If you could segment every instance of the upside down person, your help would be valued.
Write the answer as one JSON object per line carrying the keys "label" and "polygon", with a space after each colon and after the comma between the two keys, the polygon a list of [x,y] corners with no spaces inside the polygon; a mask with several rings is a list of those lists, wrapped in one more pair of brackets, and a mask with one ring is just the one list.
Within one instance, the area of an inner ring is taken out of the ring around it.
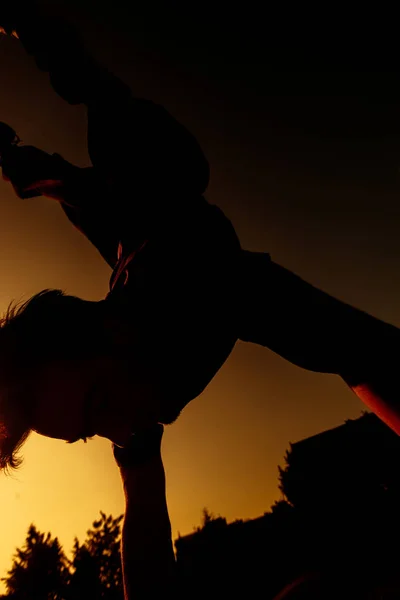
{"label": "upside down person", "polygon": [[8,6],[8,14],[0,13],[0,26],[8,33],[14,32],[41,70],[48,71],[53,88],[66,102],[87,106],[89,168],[78,168],[56,154],[49,154],[33,147],[10,142],[1,154],[3,177],[10,182],[21,199],[42,195],[58,201],[69,220],[89,239],[112,269],[109,293],[104,300],[91,303],[56,290],[44,290],[18,308],[10,308],[1,326],[0,403],[2,434],[0,441],[0,468],[16,467],[18,450],[31,431],[72,442],[96,435],[104,436],[122,448],[130,442],[132,434],[159,423],[172,424],[185,406],[205,389],[240,339],[265,346],[299,367],[318,372],[337,374],[389,425],[400,434],[400,403],[397,390],[397,364],[399,332],[396,328],[327,295],[271,260],[268,254],[243,251],[233,227],[222,211],[204,198],[209,176],[209,166],[195,138],[162,107],[132,95],[129,87],[94,61],[71,26],[39,14],[32,3],[19,7],[21,1]]}

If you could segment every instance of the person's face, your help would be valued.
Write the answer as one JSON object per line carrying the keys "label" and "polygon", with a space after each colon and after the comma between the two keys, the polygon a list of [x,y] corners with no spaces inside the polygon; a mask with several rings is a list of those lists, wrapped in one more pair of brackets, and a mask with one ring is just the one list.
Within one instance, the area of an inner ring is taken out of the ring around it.
{"label": "person's face", "polygon": [[104,436],[122,447],[127,443],[132,432],[136,429],[157,421],[156,399],[150,387],[142,382],[140,372],[135,378],[134,370],[113,359],[101,359],[83,360],[71,361],[59,360],[38,369],[33,378],[32,384],[35,408],[33,418],[33,430],[42,435],[72,442],[96,435]]}

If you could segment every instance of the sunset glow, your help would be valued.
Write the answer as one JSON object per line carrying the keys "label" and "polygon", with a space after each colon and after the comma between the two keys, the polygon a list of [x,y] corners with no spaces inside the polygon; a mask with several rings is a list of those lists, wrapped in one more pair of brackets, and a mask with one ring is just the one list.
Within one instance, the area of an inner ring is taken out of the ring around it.
{"label": "sunset glow", "polygon": [[[368,154],[369,144],[351,146],[346,155],[340,134],[318,135],[323,115],[337,114],[337,95],[285,94],[281,90],[290,78],[287,73],[275,84],[264,63],[257,65],[252,54],[243,68],[227,48],[220,67],[202,31],[191,45],[187,34],[178,41],[162,23],[154,34],[151,15],[144,30],[139,20],[128,27],[121,17],[112,19],[99,5],[95,25],[78,2],[71,14],[102,60],[129,84],[136,95],[150,98],[165,106],[196,135],[211,164],[211,181],[206,198],[221,207],[234,224],[243,248],[271,254],[273,260],[336,297],[400,327],[400,287],[398,271],[400,256],[399,190],[394,188],[392,163],[398,162],[398,149],[391,146],[391,136],[381,134],[375,155]],[[350,390],[339,377],[310,372],[296,367],[265,348],[240,342],[208,388],[186,407],[176,423],[166,428],[163,444],[169,507],[174,538],[191,532],[200,523],[203,507],[230,520],[260,517],[281,495],[278,489],[278,465],[282,465],[289,444],[358,417],[365,407],[356,394],[372,408],[366,389]],[[0,548],[0,577],[9,568],[11,555],[22,542],[32,521],[40,531],[51,531],[68,552],[75,536],[82,539],[100,510],[118,517],[124,509],[121,483],[109,440],[97,437],[87,443],[68,444],[32,433],[22,451],[24,463],[12,477],[0,476],[1,543]],[[0,315],[5,312],[11,300],[25,300],[41,290],[53,287],[88,300],[103,300],[109,291],[111,270],[93,246],[68,221],[57,202],[44,197],[18,200],[10,184],[0,178]],[[16,40],[4,37],[0,44],[0,120],[9,123],[25,142],[51,153],[56,152],[80,167],[89,166],[84,107],[65,104],[53,91],[45,73],[38,70]],[[367,106],[380,125],[380,107]],[[347,117],[350,131],[358,106]],[[135,200],[134,167],[132,163],[132,200]],[[199,43],[204,45],[204,57],[199,57]],[[265,318],[274,319],[266,305]],[[253,86],[247,79],[253,68]]]}

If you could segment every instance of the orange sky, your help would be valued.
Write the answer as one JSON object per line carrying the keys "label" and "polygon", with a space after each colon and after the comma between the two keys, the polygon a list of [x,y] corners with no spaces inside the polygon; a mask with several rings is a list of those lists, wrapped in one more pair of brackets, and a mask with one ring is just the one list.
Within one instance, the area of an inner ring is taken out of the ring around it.
{"label": "orange sky", "polygon": [[[72,11],[99,56],[128,81],[137,93],[162,103],[196,134],[212,165],[212,180],[206,197],[221,207],[233,221],[245,249],[271,252],[273,259],[326,291],[396,325],[400,325],[398,270],[400,251],[397,171],[379,163],[379,177],[374,177],[373,154],[354,144],[349,154],[341,155],[344,145],[304,133],[301,119],[292,126],[293,113],[288,102],[288,127],[280,126],[285,120],[284,108],[275,122],[271,107],[264,110],[261,91],[250,87],[246,91],[229,76],[224,84],[216,69],[207,79],[207,70],[188,49],[183,62],[172,43],[165,52],[131,41],[129,30],[106,28],[107,15],[97,14],[95,26],[76,8]],[[174,535],[188,533],[199,523],[203,506],[229,519],[258,517],[279,497],[276,465],[281,464],[289,443],[358,416],[363,406],[338,378],[302,371],[265,349],[240,343],[213,382],[184,412],[178,422],[165,430],[164,451],[170,512]],[[123,512],[123,493],[109,443],[101,438],[71,446],[33,434],[24,448],[25,463],[14,479],[1,478],[0,508],[1,520],[0,576],[8,568],[14,547],[23,543],[29,523],[58,536],[66,551],[71,548],[75,534],[81,539],[101,509],[116,516]],[[16,198],[9,186],[0,180],[0,310],[4,310],[11,299],[24,299],[44,288],[60,288],[89,300],[101,299],[107,292],[110,270],[92,246],[71,226],[56,203],[42,198],[23,201]],[[88,164],[85,141],[85,115],[82,108],[65,105],[52,91],[45,75],[37,71],[16,40],[0,38],[0,119],[12,125],[25,142],[59,154],[81,166]],[[150,21],[140,37],[151,31]]]}

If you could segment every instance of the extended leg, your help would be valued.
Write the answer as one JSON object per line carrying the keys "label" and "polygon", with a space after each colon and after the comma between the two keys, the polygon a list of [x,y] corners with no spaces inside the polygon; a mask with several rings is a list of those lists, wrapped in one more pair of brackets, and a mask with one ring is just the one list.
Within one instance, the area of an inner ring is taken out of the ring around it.
{"label": "extended leg", "polygon": [[70,104],[85,103],[88,108],[88,148],[93,165],[109,176],[120,193],[135,190],[137,196],[174,195],[175,199],[204,193],[209,181],[209,166],[195,138],[162,107],[147,100],[132,97],[130,88],[123,82],[96,62],[87,50],[74,28],[62,20],[43,16],[31,3],[21,2],[30,7],[26,14],[22,9],[15,19],[14,28],[26,50],[34,57],[39,68],[49,73],[51,83],[56,92]]}
{"label": "extended leg", "polygon": [[271,261],[268,255],[244,252],[242,263],[242,290],[239,296],[239,339],[267,347],[296,365],[309,370],[340,375],[352,389],[367,405],[400,434],[400,393],[399,389],[400,333],[398,329],[319,290],[289,271]]}
{"label": "extended leg", "polygon": [[[41,70],[49,72],[51,82],[56,91],[63,99],[72,104],[90,104],[93,96],[104,101],[113,101],[124,96],[129,97],[130,93],[129,87],[98,64],[89,54],[76,30],[65,20],[43,14],[34,0],[16,0],[0,10],[0,27],[5,21],[7,32],[14,31],[28,53],[32,55]],[[111,88],[113,93],[107,93]]]}

